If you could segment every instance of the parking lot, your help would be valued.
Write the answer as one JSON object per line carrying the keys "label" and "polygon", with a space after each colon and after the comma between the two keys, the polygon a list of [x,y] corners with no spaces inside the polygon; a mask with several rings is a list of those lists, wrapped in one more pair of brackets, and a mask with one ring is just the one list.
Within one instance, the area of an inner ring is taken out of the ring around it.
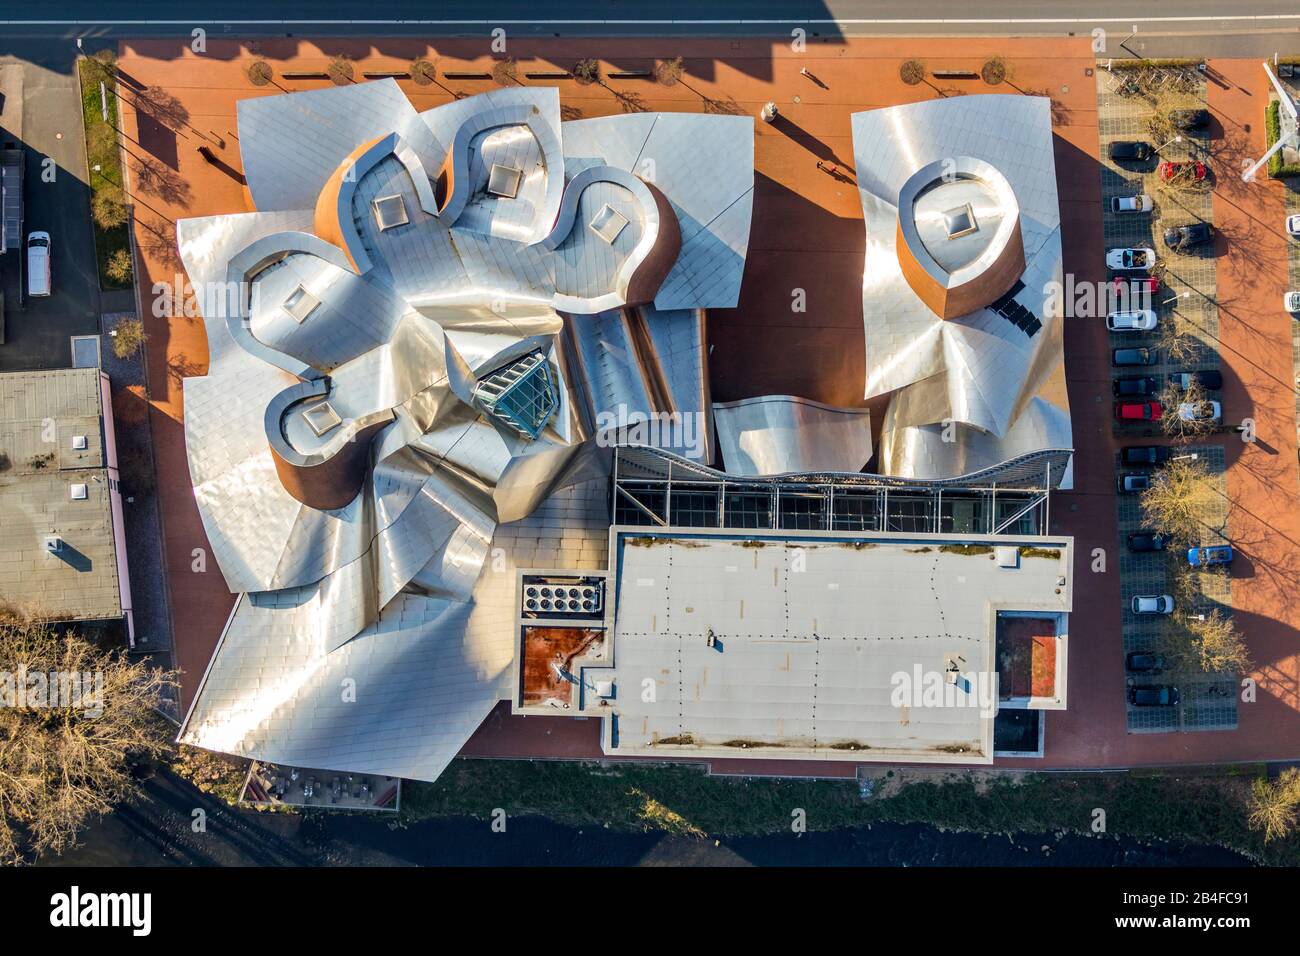
{"label": "parking lot", "polygon": [[45,59],[32,52],[35,62],[0,57],[17,95],[5,95],[3,116],[4,143],[13,142],[25,152],[24,233],[47,231],[52,237],[52,295],[40,298],[22,297],[21,250],[12,250],[0,258],[0,275],[5,297],[5,342],[0,347],[0,371],[68,367],[72,365],[71,337],[100,334],[100,294],[89,214],[89,193],[78,83],[72,69],[74,50],[63,43]]}
{"label": "parking lot", "polygon": [[[1098,117],[1102,165],[1103,231],[1106,249],[1142,248],[1154,251],[1157,262],[1149,272],[1109,271],[1111,279],[1150,274],[1159,282],[1155,293],[1131,303],[1117,303],[1114,308],[1153,309],[1160,323],[1153,331],[1116,331],[1109,334],[1111,350],[1144,348],[1153,352],[1153,365],[1112,368],[1115,380],[1154,378],[1154,394],[1123,398],[1126,404],[1156,403],[1173,373],[1220,369],[1216,260],[1226,240],[1216,232],[1211,243],[1176,251],[1166,242],[1165,231],[1190,224],[1213,224],[1213,191],[1216,175],[1212,142],[1222,130],[1212,115],[1201,128],[1168,128],[1153,116],[1175,110],[1204,110],[1208,93],[1205,77],[1194,68],[1170,71],[1138,88],[1131,71],[1098,71]],[[1234,729],[1238,721],[1234,674],[1157,674],[1146,677],[1126,672],[1126,718],[1130,734]],[[1124,653],[1158,652],[1172,641],[1185,640],[1173,615],[1134,614],[1131,604],[1136,595],[1172,595],[1174,569],[1187,562],[1186,549],[1139,553],[1129,549],[1129,534],[1149,528],[1137,493],[1117,494]],[[1141,474],[1148,470],[1122,464],[1123,446],[1167,443],[1165,429],[1155,420],[1120,421],[1118,406],[1111,425],[1122,447],[1116,454],[1116,475]],[[1179,612],[1207,613],[1214,608],[1231,609],[1231,582],[1227,574],[1200,573],[1193,576],[1195,608],[1178,608]],[[1226,493],[1224,448],[1200,443],[1175,448],[1172,455],[1204,464],[1220,495]],[[1133,706],[1127,694],[1134,684],[1163,684],[1176,679],[1180,694],[1177,706]],[[1203,515],[1203,545],[1226,543],[1227,500],[1220,496],[1215,507]],[[1147,160],[1111,159],[1111,145],[1117,143],[1145,143],[1155,153]],[[1204,182],[1196,182],[1196,166],[1185,181],[1163,175],[1166,163],[1201,163],[1205,170]],[[1112,207],[1113,198],[1150,196],[1151,212],[1116,212]],[[1206,399],[1220,400],[1219,390],[1205,391]],[[1169,344],[1176,333],[1183,337],[1179,346]],[[1176,408],[1163,407],[1163,414],[1177,414]]]}

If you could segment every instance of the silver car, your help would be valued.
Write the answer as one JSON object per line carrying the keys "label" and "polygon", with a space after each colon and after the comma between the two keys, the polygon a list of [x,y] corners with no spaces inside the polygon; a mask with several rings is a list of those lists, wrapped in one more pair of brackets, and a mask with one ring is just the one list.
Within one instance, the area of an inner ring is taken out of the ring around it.
{"label": "silver car", "polygon": [[1166,615],[1171,614],[1174,609],[1174,598],[1169,595],[1139,595],[1133,597],[1131,604],[1133,614],[1155,614]]}

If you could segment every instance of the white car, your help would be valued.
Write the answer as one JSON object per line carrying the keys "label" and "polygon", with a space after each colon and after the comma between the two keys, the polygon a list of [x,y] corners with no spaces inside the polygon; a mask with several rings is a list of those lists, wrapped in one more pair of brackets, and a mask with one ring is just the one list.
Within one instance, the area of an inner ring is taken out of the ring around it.
{"label": "white car", "polygon": [[1290,291],[1284,294],[1284,309],[1289,312],[1296,313],[1300,313],[1300,291]]}
{"label": "white car", "polygon": [[1174,608],[1174,598],[1169,595],[1139,595],[1132,599],[1131,607],[1134,614],[1171,614]]}
{"label": "white car", "polygon": [[1153,249],[1146,247],[1135,247],[1133,248],[1118,248],[1109,250],[1106,255],[1106,264],[1108,268],[1118,271],[1139,271],[1150,272],[1156,264],[1156,255]]}
{"label": "white car", "polygon": [[1200,402],[1185,402],[1180,404],[1178,408],[1178,416],[1181,420],[1190,422],[1205,421],[1218,421],[1221,416],[1221,404],[1216,401],[1204,401]]}
{"label": "white car", "polygon": [[1289,235],[1294,238],[1300,238],[1300,214],[1290,215],[1286,220],[1286,230]]}
{"label": "white car", "polygon": [[1149,195],[1141,194],[1130,197],[1115,197],[1111,199],[1111,211],[1116,214],[1143,213],[1153,211],[1153,200]]}
{"label": "white car", "polygon": [[1112,332],[1135,331],[1146,332],[1155,330],[1158,322],[1156,313],[1149,309],[1110,312],[1107,317],[1107,328]]}

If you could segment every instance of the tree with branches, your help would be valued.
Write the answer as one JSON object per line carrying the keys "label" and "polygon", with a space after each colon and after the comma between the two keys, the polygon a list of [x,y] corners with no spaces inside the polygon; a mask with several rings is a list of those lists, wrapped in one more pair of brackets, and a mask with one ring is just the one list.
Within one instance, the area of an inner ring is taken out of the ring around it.
{"label": "tree with branches", "polygon": [[681,79],[684,74],[684,65],[682,56],[678,56],[670,60],[656,62],[654,73],[656,81],[667,87],[675,86]]}
{"label": "tree with branches", "polygon": [[1190,649],[1199,668],[1206,674],[1238,674],[1248,672],[1252,665],[1248,650],[1232,619],[1217,608],[1202,616],[1187,615],[1184,624],[1191,637]]}
{"label": "tree with branches", "polygon": [[155,711],[174,682],[174,674],[101,647],[71,630],[60,629],[39,614],[7,605],[0,607],[0,757],[0,860],[17,864],[40,854],[61,852],[74,845],[78,830],[93,816],[103,814],[137,791],[131,768],[137,761],[158,759],[168,751],[167,736]]}
{"label": "tree with branches", "polygon": [[1165,412],[1160,421],[1162,430],[1166,435],[1183,441],[1187,441],[1210,434],[1218,428],[1217,419],[1205,418],[1184,418],[1180,413],[1180,408],[1185,405],[1200,408],[1208,401],[1205,390],[1194,381],[1185,389],[1171,383],[1159,397]]}
{"label": "tree with branches", "polygon": [[1179,542],[1188,543],[1199,541],[1201,529],[1207,524],[1204,515],[1208,514],[1219,496],[1204,465],[1198,459],[1171,460],[1154,472],[1148,489],[1142,493],[1140,503],[1146,521],[1154,528],[1169,535]]}
{"label": "tree with branches", "polygon": [[1300,811],[1300,768],[1291,767],[1283,771],[1274,782],[1261,778],[1253,781],[1249,824],[1252,829],[1263,831],[1265,842],[1286,838],[1295,830]]}

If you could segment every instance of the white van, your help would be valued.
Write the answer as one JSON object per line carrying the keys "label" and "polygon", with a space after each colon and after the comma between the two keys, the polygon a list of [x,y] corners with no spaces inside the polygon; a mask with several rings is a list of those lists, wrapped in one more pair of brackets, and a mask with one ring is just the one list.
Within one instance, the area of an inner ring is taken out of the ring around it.
{"label": "white van", "polygon": [[48,232],[39,231],[30,233],[27,239],[27,271],[28,295],[32,297],[42,297],[51,295],[51,241]]}

